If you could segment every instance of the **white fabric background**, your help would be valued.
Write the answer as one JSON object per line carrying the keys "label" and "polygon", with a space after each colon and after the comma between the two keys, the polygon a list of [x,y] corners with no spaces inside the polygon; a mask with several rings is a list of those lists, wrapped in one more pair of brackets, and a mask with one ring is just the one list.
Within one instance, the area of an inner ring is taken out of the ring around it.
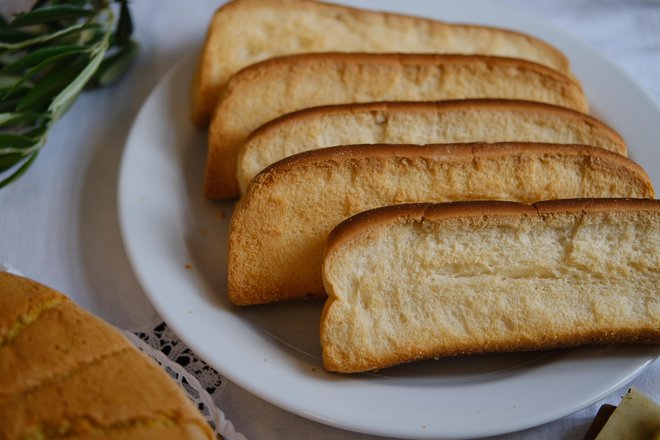
{"label": "white fabric background", "polygon": [[[9,263],[31,277],[67,293],[81,305],[122,328],[137,328],[159,320],[134,277],[122,246],[116,208],[118,170],[124,143],[134,117],[151,89],[168,69],[191,49],[199,46],[207,21],[220,0],[197,0],[190,2],[174,0],[134,0],[132,4],[137,37],[142,47],[138,61],[129,74],[121,83],[109,88],[82,95],[51,133],[47,146],[27,175],[14,185],[0,191],[0,261]],[[537,15],[577,36],[621,66],[650,93],[660,101],[660,0],[557,0],[553,1],[499,0],[504,4]],[[229,384],[217,402],[238,430],[251,439],[362,439],[375,438],[327,427],[287,413]],[[505,439],[580,439],[601,403],[565,418],[535,429],[496,438]],[[660,401],[660,360],[656,362],[634,382],[641,389]],[[625,390],[619,390],[605,401],[616,404]]]}

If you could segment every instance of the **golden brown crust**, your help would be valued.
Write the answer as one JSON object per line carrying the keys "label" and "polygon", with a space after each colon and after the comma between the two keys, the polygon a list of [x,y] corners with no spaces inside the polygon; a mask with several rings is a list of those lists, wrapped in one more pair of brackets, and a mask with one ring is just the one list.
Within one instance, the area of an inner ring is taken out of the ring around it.
{"label": "golden brown crust", "polygon": [[[9,343],[0,348],[0,406],[12,397],[26,392],[83,365],[111,355],[126,348],[128,344],[124,337],[106,323],[93,317],[71,301],[65,301],[43,313],[33,322],[28,325]],[[20,371],[21,375],[16,375],[16,371]]]}
{"label": "golden brown crust", "polygon": [[[253,5],[295,10],[306,10],[315,9],[326,10],[328,15],[345,14],[355,17],[371,15],[377,15],[384,16],[391,26],[398,23],[414,21],[419,26],[432,26],[446,28],[479,29],[488,30],[498,34],[510,36],[514,39],[523,40],[531,47],[537,48],[539,52],[543,52],[548,64],[552,67],[566,73],[570,71],[569,61],[561,51],[547,43],[535,37],[513,30],[473,24],[452,24],[436,20],[399,14],[363,10],[340,5],[304,0],[260,0],[256,2],[249,0],[240,0],[227,3],[217,10],[210,24],[194,80],[192,118],[195,124],[202,127],[207,125],[218,98],[226,86],[224,82],[225,78],[216,78],[213,73],[216,62],[222,62],[222,55],[214,45],[217,38],[216,33],[221,34],[226,26],[225,19],[230,20],[230,16],[236,11],[244,7],[248,8]],[[261,60],[257,59],[245,60],[246,64],[252,64]],[[281,55],[283,53],[271,53],[269,57]],[[309,51],[323,51],[321,50],[306,50]]]}
{"label": "golden brown crust", "polygon": [[0,434],[5,434],[9,438],[25,438],[32,434],[64,425],[70,434],[84,434],[88,429],[105,431],[127,426],[136,426],[153,423],[160,420],[173,424],[195,422],[204,423],[194,407],[172,380],[166,377],[161,369],[137,350],[127,345],[125,350],[93,363],[83,365],[58,380],[49,382],[16,397],[2,408],[3,422],[0,426]]}
{"label": "golden brown crust", "polygon": [[429,66],[443,64],[461,64],[479,62],[491,65],[496,64],[514,68],[522,68],[534,71],[556,81],[570,83],[582,90],[580,82],[575,78],[541,64],[523,59],[500,56],[468,54],[411,53],[367,53],[345,52],[315,52],[278,56],[247,66],[236,73],[229,82],[228,88],[235,87],[235,83],[241,81],[248,81],[277,66],[288,66],[292,64],[301,65],[306,64],[315,64],[320,61],[327,62],[333,61],[346,63],[363,64],[375,63],[408,66]]}
{"label": "golden brown crust", "polygon": [[[622,155],[598,148],[584,145],[537,143],[527,142],[500,142],[494,143],[475,142],[471,143],[413,145],[411,144],[377,144],[347,145],[317,149],[304,152],[283,159],[270,166],[255,177],[254,182],[271,181],[277,173],[312,164],[331,161],[343,161],[361,158],[398,156],[412,158],[422,157],[435,159],[463,157],[476,157],[480,158],[495,157],[505,154],[546,154],[557,153],[565,155],[589,155],[596,160],[601,159],[625,168],[640,178],[648,182],[648,186],[652,188],[648,175],[642,167]],[[256,183],[252,187],[262,184]]]}
{"label": "golden brown crust", "polygon": [[[638,344],[660,344],[660,335],[657,329],[650,325],[639,328],[618,328],[606,333],[601,331],[589,332],[577,330],[560,336],[546,337],[541,336],[533,341],[523,339],[513,338],[500,340],[487,346],[480,344],[466,344],[447,349],[438,350],[426,347],[416,347],[411,351],[384,355],[376,361],[366,361],[358,365],[354,365],[348,368],[329,357],[323,356],[324,368],[329,371],[339,373],[347,373],[366,372],[432,358],[440,356],[445,357],[466,356],[501,352],[506,353],[567,348],[589,345]],[[321,327],[326,322],[321,318]],[[323,313],[325,314],[328,307],[324,307]]]}
{"label": "golden brown crust", "polygon": [[551,104],[531,101],[491,98],[477,99],[470,99],[435,101],[390,101],[317,106],[296,111],[283,115],[266,123],[257,129],[248,137],[248,141],[255,137],[267,135],[271,131],[286,125],[294,121],[303,121],[320,115],[331,114],[349,114],[370,111],[379,112],[416,111],[443,112],[455,110],[470,110],[478,108],[498,110],[515,110],[541,112],[580,119],[594,126],[607,133],[612,142],[620,145],[620,149],[617,153],[627,156],[627,149],[625,141],[618,132],[608,125],[593,116],[571,109]]}
{"label": "golden brown crust", "polygon": [[[211,439],[212,433],[194,406],[167,374],[141,353],[113,327],[85,311],[56,291],[26,278],[6,273],[0,273],[0,322],[11,329],[0,346],[0,438],[46,438],[53,434],[74,438],[83,438],[93,432],[120,439],[122,433],[133,435],[130,428],[136,428],[143,438],[153,438],[149,429],[154,428],[153,434],[174,435],[166,438]],[[175,427],[180,425],[181,429],[163,430],[163,423]]]}
{"label": "golden brown crust", "polygon": [[534,216],[559,213],[625,211],[651,211],[660,212],[660,200],[652,199],[592,198],[566,199],[541,201],[530,205],[516,202],[502,201],[461,201],[436,204],[432,203],[419,203],[395,205],[377,208],[359,213],[347,219],[335,227],[328,236],[324,259],[336,249],[356,236],[377,225],[385,225],[407,219],[419,221],[423,219],[432,221],[456,217],[511,216]]}
{"label": "golden brown crust", "polygon": [[338,248],[344,245],[355,237],[372,228],[406,220],[419,221],[425,218],[436,220],[449,217],[481,217],[487,212],[491,215],[534,215],[538,212],[530,205],[508,201],[457,201],[438,204],[428,203],[415,203],[394,205],[377,208],[361,212],[345,220],[339,224],[329,233],[324,253],[324,260]]}
{"label": "golden brown crust", "polygon": [[652,199],[620,199],[598,198],[590,199],[573,199],[551,200],[535,203],[534,206],[540,215],[562,212],[570,213],[571,212],[606,212],[610,210],[615,210],[619,212],[651,211],[660,212],[660,200]]}
{"label": "golden brown crust", "polygon": [[[297,9],[304,8],[325,8],[331,13],[338,11],[343,11],[356,14],[369,13],[379,14],[387,16],[391,19],[403,19],[407,20],[411,19],[421,22],[435,23],[444,26],[469,28],[480,29],[486,29],[524,38],[536,45],[542,46],[553,55],[560,71],[569,72],[570,64],[568,59],[560,50],[541,39],[522,32],[510,29],[470,23],[451,23],[444,21],[414,16],[400,13],[388,12],[377,10],[367,10],[349,6],[314,0],[257,0],[259,4],[268,3],[275,5],[286,5]],[[220,13],[221,10],[229,10],[237,4],[243,2],[256,1],[254,0],[236,0],[222,6],[216,13]]]}
{"label": "golden brown crust", "polygon": [[0,284],[4,291],[0,298],[0,347],[6,343],[6,339],[16,337],[13,333],[39,315],[43,310],[54,307],[61,302],[68,301],[67,297],[51,289],[44,289],[42,285],[31,280],[5,272],[0,272]]}

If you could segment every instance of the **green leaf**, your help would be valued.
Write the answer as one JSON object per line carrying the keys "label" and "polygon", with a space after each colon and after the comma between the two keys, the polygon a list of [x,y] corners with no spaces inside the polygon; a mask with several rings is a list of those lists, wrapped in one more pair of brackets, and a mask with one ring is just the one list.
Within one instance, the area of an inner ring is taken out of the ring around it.
{"label": "green leaf", "polygon": [[16,30],[6,29],[2,28],[4,29],[0,29],[0,41],[10,43],[14,43],[23,41],[29,38],[34,37],[34,34],[27,32]]}
{"label": "green leaf", "polygon": [[38,155],[38,150],[29,155],[27,160],[12,174],[0,182],[0,188],[4,187],[16,180],[23,175],[32,164]]}
{"label": "green leaf", "polygon": [[0,89],[8,89],[18,86],[16,85],[22,82],[25,83],[24,79],[20,76],[12,75],[5,75],[0,72]]}
{"label": "green leaf", "polygon": [[48,42],[53,40],[70,36],[74,34],[89,30],[101,29],[101,25],[96,23],[79,23],[51,33],[44,33],[36,35],[32,38],[17,42],[8,42],[0,41],[0,49],[14,50],[27,48],[34,45]]}
{"label": "green leaf", "polygon": [[72,5],[54,5],[52,6],[44,6],[23,14],[18,15],[9,23],[8,27],[12,29],[64,20],[79,19],[96,15],[94,10]]}
{"label": "green leaf", "polygon": [[47,110],[52,114],[54,120],[58,119],[71,104],[97,70],[104,57],[108,47],[108,38],[105,43],[93,57],[89,63],[71,83],[54,98]]}
{"label": "green leaf", "polygon": [[90,50],[88,47],[80,45],[72,44],[70,45],[64,45],[40,48],[26,55],[14,62],[6,66],[0,73],[15,73],[20,72],[27,68],[37,65],[44,62],[51,63],[56,61],[62,57],[86,52]]}
{"label": "green leaf", "polygon": [[124,46],[129,43],[131,36],[133,32],[133,25],[127,0],[118,0],[121,4],[120,9],[120,13],[117,26],[116,35],[116,44],[119,46]]}
{"label": "green leaf", "polygon": [[20,119],[20,115],[25,114],[23,113],[15,113],[7,112],[5,113],[0,113],[0,126],[7,124],[11,124],[14,123]]}
{"label": "green leaf", "polygon": [[101,64],[92,81],[94,86],[103,87],[111,84],[120,79],[125,74],[132,64],[139,51],[139,45],[135,42],[131,40],[127,45],[110,56],[104,59]]}
{"label": "green leaf", "polygon": [[76,36],[78,44],[89,45],[87,46],[98,44],[106,38],[107,30],[101,27],[97,27],[82,31]]}
{"label": "green leaf", "polygon": [[24,56],[25,51],[6,51],[0,50],[0,65],[5,66],[14,62]]}
{"label": "green leaf", "polygon": [[0,151],[14,150],[19,150],[24,149],[30,147],[35,143],[35,139],[30,137],[19,135],[4,133],[0,133]]}
{"label": "green leaf", "polygon": [[[45,143],[46,139],[45,134],[49,127],[47,124],[39,130],[41,134],[40,136],[30,137],[23,135],[13,135],[22,138],[18,140],[6,139],[6,145],[0,145],[0,156],[12,154],[21,154],[25,156],[41,149]],[[2,136],[8,135],[7,133]]]}
{"label": "green leaf", "polygon": [[15,124],[19,124],[25,122],[39,123],[41,121],[45,121],[51,118],[47,113],[25,112],[19,113],[7,112],[5,113],[0,113],[0,126],[7,125]]}
{"label": "green leaf", "polygon": [[50,126],[50,120],[41,120],[37,121],[36,125],[33,125],[30,130],[21,133],[21,135],[32,138],[36,141],[37,140],[45,139],[45,135]]}
{"label": "green leaf", "polygon": [[47,109],[50,101],[68,85],[84,68],[85,60],[79,60],[62,69],[55,69],[54,72],[38,84],[21,98],[17,104],[16,110],[20,112],[27,111],[41,111]]}
{"label": "green leaf", "polygon": [[[67,59],[74,56],[78,56],[80,52],[75,51],[73,52],[66,52],[54,55],[45,59],[35,66],[26,71],[18,82],[11,87],[4,95],[5,98],[13,94],[29,80],[34,76],[42,72],[56,63]],[[32,90],[39,87],[43,80],[36,84]],[[57,71],[52,75],[57,76]],[[90,51],[88,49],[83,52]]]}
{"label": "green leaf", "polygon": [[0,173],[4,172],[16,165],[16,164],[27,157],[23,154],[14,153],[10,154],[0,155]]}
{"label": "green leaf", "polygon": [[15,108],[15,107],[19,100],[19,96],[16,96],[11,98],[0,100],[0,112],[13,112]]}

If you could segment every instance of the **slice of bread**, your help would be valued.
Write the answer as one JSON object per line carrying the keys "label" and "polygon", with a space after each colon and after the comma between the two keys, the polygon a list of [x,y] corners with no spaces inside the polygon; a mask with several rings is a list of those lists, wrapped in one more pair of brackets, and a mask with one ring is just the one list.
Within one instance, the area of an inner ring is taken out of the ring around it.
{"label": "slice of bread", "polygon": [[301,153],[276,163],[258,175],[236,207],[230,225],[228,260],[229,299],[235,304],[246,305],[325,296],[321,275],[321,265],[326,236],[338,223],[356,213],[377,207],[401,203],[496,199],[529,202],[547,199],[591,197],[653,197],[653,190],[648,177],[642,168],[623,156],[599,148],[548,144],[502,143],[498,144],[414,145],[367,145],[334,147]]}
{"label": "slice of bread", "polygon": [[504,56],[530,60],[563,72],[569,73],[569,62],[561,52],[538,39],[518,32],[477,25],[451,24],[420,18],[362,10],[307,0],[240,0],[230,2],[218,10],[211,21],[193,85],[193,121],[200,126],[207,125],[217,102],[223,91],[230,76],[246,66],[275,56],[311,52],[413,52],[478,54]]}
{"label": "slice of bread", "polygon": [[43,285],[19,276],[0,272],[0,439],[68,438],[129,439],[213,439],[211,429],[189,399],[169,376],[151,360],[141,353],[113,327],[85,311],[63,295]]}
{"label": "slice of bread", "polygon": [[237,196],[239,192],[236,176],[238,150],[252,132],[265,123],[287,113],[321,105],[387,101],[426,101],[473,98],[494,98],[517,99],[550,103],[586,112],[588,107],[587,101],[579,84],[568,77],[541,65],[517,59],[477,56],[418,54],[358,54],[326,53],[297,55],[271,59],[249,67],[233,76],[226,91],[217,107],[210,127],[205,182],[205,193],[208,198],[224,198]]}
{"label": "slice of bread", "polygon": [[321,342],[325,369],[345,373],[366,371],[426,358],[482,353],[546,349],[591,344],[632,343],[660,343],[660,200],[604,199],[541,202],[531,206],[504,202],[477,202],[431,205],[407,205],[387,207],[359,214],[338,226],[330,235],[323,266],[324,282],[329,296],[321,318]]}
{"label": "slice of bread", "polygon": [[245,194],[249,182],[261,171],[274,162],[300,152],[339,145],[384,143],[399,144],[413,144],[514,141],[519,142],[539,142],[565,144],[579,144],[600,147],[627,156],[627,148],[623,139],[607,125],[588,115],[561,107],[526,101],[487,99],[430,102],[391,102],[352,104],[316,107],[288,114],[266,124],[255,131],[239,150],[237,174],[241,194]]}

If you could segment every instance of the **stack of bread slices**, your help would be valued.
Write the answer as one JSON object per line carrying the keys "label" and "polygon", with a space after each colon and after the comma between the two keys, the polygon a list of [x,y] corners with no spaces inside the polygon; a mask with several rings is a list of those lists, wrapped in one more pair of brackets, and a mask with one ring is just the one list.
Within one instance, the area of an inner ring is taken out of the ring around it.
{"label": "stack of bread slices", "polygon": [[527,34],[484,26],[455,24],[303,0],[235,0],[220,8],[212,19],[193,87],[193,120],[200,126],[210,125],[204,192],[209,199],[239,199],[231,221],[228,258],[229,298],[237,306],[310,298],[328,298],[321,321],[321,341],[325,368],[340,372],[365,371],[425,358],[485,352],[537,349],[593,343],[660,342],[660,208],[645,170],[627,158],[627,144],[611,127],[588,115],[588,101],[561,51]]}

